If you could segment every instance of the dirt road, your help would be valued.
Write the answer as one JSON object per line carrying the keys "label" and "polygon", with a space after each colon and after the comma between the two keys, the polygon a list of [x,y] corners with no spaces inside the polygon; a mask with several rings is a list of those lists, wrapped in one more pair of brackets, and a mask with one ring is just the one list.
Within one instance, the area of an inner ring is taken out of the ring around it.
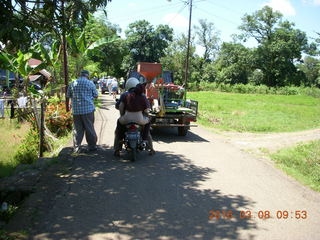
{"label": "dirt road", "polygon": [[[248,154],[227,137],[212,133],[200,127],[192,129],[186,137],[178,137],[175,131],[167,130],[158,130],[153,133],[157,154],[151,157],[142,152],[135,163],[113,157],[112,153],[113,133],[118,114],[114,109],[113,102],[109,96],[103,96],[104,107],[96,113],[96,128],[98,132],[100,149],[95,153],[74,157],[70,174],[60,178],[63,182],[52,200],[51,208],[36,217],[37,223],[31,233],[31,239],[73,239],[104,240],[115,239],[119,240],[150,239],[166,240],[171,239],[255,239],[259,240],[266,239],[315,240],[320,239],[320,195],[299,184],[274,167],[270,161]],[[231,220],[223,215],[223,211],[232,214]],[[221,215],[209,213],[210,211],[219,211]],[[289,218],[283,219],[287,212]]]}

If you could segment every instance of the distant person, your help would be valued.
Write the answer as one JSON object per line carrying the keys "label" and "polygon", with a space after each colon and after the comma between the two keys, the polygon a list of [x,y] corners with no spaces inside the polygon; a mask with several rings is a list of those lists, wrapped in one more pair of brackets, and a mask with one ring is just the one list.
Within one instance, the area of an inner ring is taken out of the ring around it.
{"label": "distant person", "polygon": [[116,99],[116,96],[118,92],[118,83],[116,79],[114,78],[112,82],[112,94],[114,99]]}
{"label": "distant person", "polygon": [[5,101],[4,97],[0,97],[0,118],[4,118],[4,113]]}
{"label": "distant person", "polygon": [[112,86],[113,78],[110,76],[108,76],[107,81],[107,86],[109,94],[110,97],[112,93]]}
{"label": "distant person", "polygon": [[71,83],[68,88],[67,95],[72,101],[72,108],[74,128],[73,142],[74,144],[74,153],[81,153],[81,143],[85,134],[88,145],[88,151],[94,151],[98,149],[96,145],[97,141],[97,136],[94,127],[94,110],[95,112],[94,98],[98,98],[98,93],[95,86],[93,82],[89,80],[89,72],[86,70],[82,70],[79,78]]}
{"label": "distant person", "polygon": [[124,92],[125,86],[125,82],[123,77],[121,77],[119,83],[120,93]]}
{"label": "distant person", "polygon": [[8,107],[10,104],[10,119],[13,119],[15,116],[15,109],[16,99],[15,101],[12,97],[12,99],[9,99],[7,102]]}

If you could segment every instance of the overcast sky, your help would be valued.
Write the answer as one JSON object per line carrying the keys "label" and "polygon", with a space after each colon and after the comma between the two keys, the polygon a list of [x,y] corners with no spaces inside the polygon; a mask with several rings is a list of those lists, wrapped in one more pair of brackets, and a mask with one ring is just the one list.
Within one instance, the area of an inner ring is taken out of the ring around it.
{"label": "overcast sky", "polygon": [[[241,19],[246,13],[251,14],[266,5],[270,6],[274,9],[280,11],[284,16],[284,18],[295,24],[297,28],[307,33],[308,38],[317,37],[316,32],[320,33],[320,0],[248,0],[244,1],[238,0],[193,0],[193,4],[192,25],[197,24],[199,19],[207,19],[207,21],[214,23],[216,29],[220,31],[220,36],[223,41],[232,41],[231,34],[239,33],[238,28],[241,23]],[[108,19],[111,23],[119,25],[124,33],[128,24],[138,20],[145,19],[155,26],[162,24],[167,24],[175,29],[175,33],[187,33],[188,23],[188,16],[189,10],[185,3],[187,1],[181,0],[113,0],[108,5],[106,9],[108,14]]]}

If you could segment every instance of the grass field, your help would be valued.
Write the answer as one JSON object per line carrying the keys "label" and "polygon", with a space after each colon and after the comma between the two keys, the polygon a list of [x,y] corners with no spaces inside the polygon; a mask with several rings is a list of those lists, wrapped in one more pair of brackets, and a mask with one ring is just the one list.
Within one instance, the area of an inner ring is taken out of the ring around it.
{"label": "grass field", "polygon": [[309,186],[316,191],[320,191],[320,140],[314,141],[307,144],[301,144],[295,147],[283,149],[274,154],[271,155],[271,158],[276,162],[277,166],[286,172],[287,174],[292,176],[302,183]]}
{"label": "grass field", "polygon": [[18,124],[16,119],[12,120],[8,119],[0,119],[0,173],[0,177],[7,176],[11,174],[18,163],[16,163],[13,159],[14,154],[18,148],[19,145],[23,139],[26,135],[29,129],[30,128],[28,124]]}
{"label": "grass field", "polygon": [[316,128],[320,127],[320,99],[308,96],[294,95],[295,96],[273,95],[267,95],[245,94],[232,93],[210,92],[203,91],[201,92],[192,92],[188,93],[187,98],[199,101],[199,116],[198,120],[200,124],[207,126],[229,131],[250,132],[290,132]]}

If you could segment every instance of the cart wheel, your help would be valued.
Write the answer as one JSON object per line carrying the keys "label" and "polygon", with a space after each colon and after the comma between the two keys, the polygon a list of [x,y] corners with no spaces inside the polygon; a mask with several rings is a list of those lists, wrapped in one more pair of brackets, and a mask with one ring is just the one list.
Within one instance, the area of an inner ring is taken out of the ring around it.
{"label": "cart wheel", "polygon": [[[181,136],[186,136],[188,131],[190,127],[189,126],[186,126],[182,127],[178,127],[178,135]],[[185,123],[188,125],[191,123],[189,122],[190,123]]]}

